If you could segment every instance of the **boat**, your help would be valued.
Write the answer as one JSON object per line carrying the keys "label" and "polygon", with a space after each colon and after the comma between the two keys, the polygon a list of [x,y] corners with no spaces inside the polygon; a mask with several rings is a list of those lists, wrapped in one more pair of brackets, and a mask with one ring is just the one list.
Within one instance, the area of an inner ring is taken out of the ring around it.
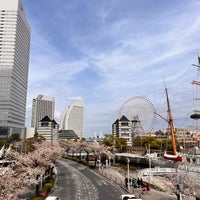
{"label": "boat", "polygon": [[173,120],[171,111],[169,101],[167,88],[165,86],[166,99],[167,99],[168,115],[168,119],[166,119],[160,115],[161,114],[155,113],[158,115],[163,119],[169,123],[172,140],[173,148],[173,154],[167,154],[166,150],[163,157],[168,160],[177,161],[182,161],[182,155],[179,155],[176,149],[175,133],[174,132]]}
{"label": "boat", "polygon": [[178,155],[178,152],[176,155],[172,155],[168,154],[165,152],[163,157],[168,160],[177,161],[182,161],[182,156],[180,155]]}

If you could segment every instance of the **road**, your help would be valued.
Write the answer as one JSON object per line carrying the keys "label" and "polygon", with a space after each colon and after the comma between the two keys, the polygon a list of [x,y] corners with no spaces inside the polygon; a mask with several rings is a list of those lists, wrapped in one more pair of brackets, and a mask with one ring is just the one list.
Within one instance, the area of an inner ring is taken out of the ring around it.
{"label": "road", "polygon": [[56,166],[58,171],[58,175],[57,180],[54,191],[53,191],[52,195],[58,196],[63,200],[121,200],[121,195],[124,194],[124,193],[121,188],[114,185],[109,182],[105,179],[86,167],[78,163],[70,161],[70,160],[61,159],[56,162]]}

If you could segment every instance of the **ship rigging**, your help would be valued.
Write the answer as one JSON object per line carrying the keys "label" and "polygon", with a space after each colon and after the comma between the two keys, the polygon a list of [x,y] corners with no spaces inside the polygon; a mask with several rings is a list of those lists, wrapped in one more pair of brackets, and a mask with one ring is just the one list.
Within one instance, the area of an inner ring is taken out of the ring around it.
{"label": "ship rigging", "polygon": [[[200,119],[200,111],[199,107],[200,101],[200,90],[199,92],[200,86],[200,80],[193,80],[192,83],[193,84],[195,88],[194,101],[194,107],[193,114],[190,115],[190,118],[193,119],[197,120]],[[191,65],[197,67],[197,78],[199,77],[200,69],[200,54],[198,57],[198,64],[193,64]]]}

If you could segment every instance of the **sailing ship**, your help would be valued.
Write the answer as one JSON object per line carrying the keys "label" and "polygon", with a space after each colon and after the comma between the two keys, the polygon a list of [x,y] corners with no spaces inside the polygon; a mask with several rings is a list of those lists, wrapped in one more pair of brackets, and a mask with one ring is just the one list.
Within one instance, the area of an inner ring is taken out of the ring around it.
{"label": "sailing ship", "polygon": [[182,161],[182,156],[178,154],[176,147],[175,135],[173,123],[173,120],[171,111],[169,101],[167,88],[165,88],[165,90],[167,101],[168,113],[168,117],[169,119],[167,120],[169,124],[170,128],[171,135],[172,139],[173,149],[173,154],[171,155],[172,154],[167,154],[167,152],[164,153],[164,158],[169,160],[178,161]]}
{"label": "sailing ship", "polygon": [[166,159],[176,161],[182,161],[182,156],[178,154],[177,150],[176,149],[175,133],[174,131],[173,120],[171,111],[169,101],[167,88],[165,86],[166,99],[167,99],[168,115],[168,119],[164,118],[163,116],[156,112],[157,115],[166,121],[167,121],[170,127],[170,131],[172,139],[173,150],[173,154],[167,154],[166,150],[163,157]]}

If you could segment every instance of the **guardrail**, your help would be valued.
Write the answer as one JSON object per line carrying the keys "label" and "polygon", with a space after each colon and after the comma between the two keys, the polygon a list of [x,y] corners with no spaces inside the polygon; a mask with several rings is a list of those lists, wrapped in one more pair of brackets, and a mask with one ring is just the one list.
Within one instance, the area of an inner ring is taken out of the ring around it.
{"label": "guardrail", "polygon": [[154,176],[158,176],[171,173],[177,173],[177,170],[173,168],[163,168],[155,167],[157,168],[153,168],[149,169],[150,168],[144,169],[139,171],[139,175],[140,177],[145,176],[153,175]]}

